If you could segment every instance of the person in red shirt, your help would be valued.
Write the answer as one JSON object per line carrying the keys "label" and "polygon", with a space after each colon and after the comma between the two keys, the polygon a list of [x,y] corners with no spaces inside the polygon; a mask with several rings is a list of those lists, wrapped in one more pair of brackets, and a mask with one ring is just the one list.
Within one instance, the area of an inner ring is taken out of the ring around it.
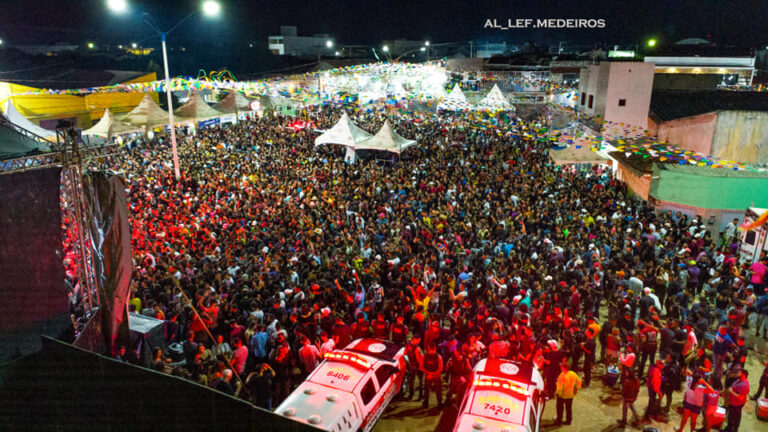
{"label": "person in red shirt", "polygon": [[430,392],[435,391],[438,403],[438,408],[442,408],[443,404],[442,395],[442,382],[441,375],[443,371],[443,359],[437,352],[437,347],[434,343],[428,346],[427,352],[424,356],[421,363],[421,369],[424,374],[425,386],[424,398],[422,407],[426,409],[429,404]]}
{"label": "person in red shirt", "polygon": [[732,384],[729,390],[729,406],[727,412],[727,427],[725,430],[729,432],[737,432],[739,428],[741,420],[743,407],[746,403],[749,393],[750,387],[748,379],[748,372],[745,368],[741,373],[739,380],[738,380]]}
{"label": "person in red shirt", "polygon": [[372,322],[371,326],[373,330],[373,337],[381,339],[387,339],[389,331],[389,324],[384,318],[383,313],[379,312],[377,315],[377,319]]}
{"label": "person in red shirt", "polygon": [[352,333],[353,335],[353,340],[368,337],[371,335],[371,326],[369,322],[365,319],[365,315],[361,312],[357,314],[357,321],[353,327]]}
{"label": "person in red shirt", "polygon": [[660,403],[662,396],[661,386],[662,382],[662,370],[664,365],[661,359],[658,359],[655,364],[653,364],[649,367],[647,380],[647,384],[649,396],[648,404],[645,411],[644,418],[645,420],[656,419],[659,414],[660,407]]}

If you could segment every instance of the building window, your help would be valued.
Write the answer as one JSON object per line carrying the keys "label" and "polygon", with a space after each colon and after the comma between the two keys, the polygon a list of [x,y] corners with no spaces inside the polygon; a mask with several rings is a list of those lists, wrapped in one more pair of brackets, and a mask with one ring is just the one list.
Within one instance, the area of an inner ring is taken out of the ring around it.
{"label": "building window", "polygon": [[586,93],[582,93],[581,98],[581,105],[584,106],[586,102]]}
{"label": "building window", "polygon": [[619,99],[618,103],[619,104],[617,105],[621,107],[626,106],[626,99]]}
{"label": "building window", "polygon": [[589,95],[588,104],[588,108],[591,109],[593,108],[593,105],[594,95]]}

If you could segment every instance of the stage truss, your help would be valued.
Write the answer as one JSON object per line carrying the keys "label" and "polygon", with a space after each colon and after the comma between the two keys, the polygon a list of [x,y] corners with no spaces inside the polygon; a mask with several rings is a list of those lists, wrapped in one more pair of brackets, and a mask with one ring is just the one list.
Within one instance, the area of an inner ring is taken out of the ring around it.
{"label": "stage truss", "polygon": [[83,183],[83,167],[93,160],[102,160],[118,151],[118,145],[109,143],[98,145],[86,144],[71,125],[62,125],[56,129],[56,142],[50,142],[14,125],[0,114],[0,123],[31,139],[48,145],[54,151],[9,159],[0,161],[0,175],[29,170],[57,166],[62,168],[61,181],[61,199],[62,212],[68,212],[72,222],[69,228],[73,234],[71,239],[78,273],[77,284],[69,291],[70,298],[78,299],[75,306],[79,306],[83,313],[73,322],[77,334],[98,308],[100,304],[99,281],[94,269],[94,245],[89,226],[91,217]]}

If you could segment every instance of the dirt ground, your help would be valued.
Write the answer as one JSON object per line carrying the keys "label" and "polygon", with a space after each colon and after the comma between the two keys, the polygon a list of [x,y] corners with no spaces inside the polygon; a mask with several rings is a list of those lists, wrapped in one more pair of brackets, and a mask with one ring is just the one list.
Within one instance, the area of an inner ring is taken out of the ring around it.
{"label": "dirt ground", "polygon": [[[569,426],[554,427],[555,409],[554,399],[546,404],[540,430],[546,432],[566,431],[589,432],[634,431],[655,428],[662,432],[672,432],[674,427],[679,425],[681,416],[676,409],[682,406],[683,392],[675,392],[668,423],[653,422],[634,427],[627,425],[624,430],[616,425],[621,416],[621,399],[620,388],[612,389],[605,387],[602,382],[605,367],[595,366],[591,387],[578,392],[573,404],[573,423]],[[442,409],[437,409],[435,397],[432,396],[429,409],[422,409],[420,401],[393,401],[375,427],[373,432],[452,432],[457,413],[457,407],[449,406]],[[750,374],[750,396],[757,388],[757,381],[763,369],[762,362],[768,360],[768,342],[752,337],[752,330],[747,330],[747,344],[753,348],[748,357],[747,368]],[[768,422],[758,420],[755,415],[755,402],[750,400],[744,408],[740,431],[744,432],[761,431],[768,431]],[[644,414],[648,399],[647,387],[643,386],[634,407],[640,416]],[[697,428],[703,425],[700,415]],[[690,430],[687,424],[685,430]]]}

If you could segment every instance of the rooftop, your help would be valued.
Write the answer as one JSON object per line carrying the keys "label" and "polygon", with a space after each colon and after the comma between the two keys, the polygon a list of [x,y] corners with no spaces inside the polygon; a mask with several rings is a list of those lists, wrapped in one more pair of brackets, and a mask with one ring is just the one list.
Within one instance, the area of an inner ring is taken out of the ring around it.
{"label": "rooftop", "polygon": [[728,110],[735,111],[768,111],[768,93],[760,92],[713,90],[655,90],[652,94],[650,108],[651,117],[662,122],[699,115],[711,112]]}

